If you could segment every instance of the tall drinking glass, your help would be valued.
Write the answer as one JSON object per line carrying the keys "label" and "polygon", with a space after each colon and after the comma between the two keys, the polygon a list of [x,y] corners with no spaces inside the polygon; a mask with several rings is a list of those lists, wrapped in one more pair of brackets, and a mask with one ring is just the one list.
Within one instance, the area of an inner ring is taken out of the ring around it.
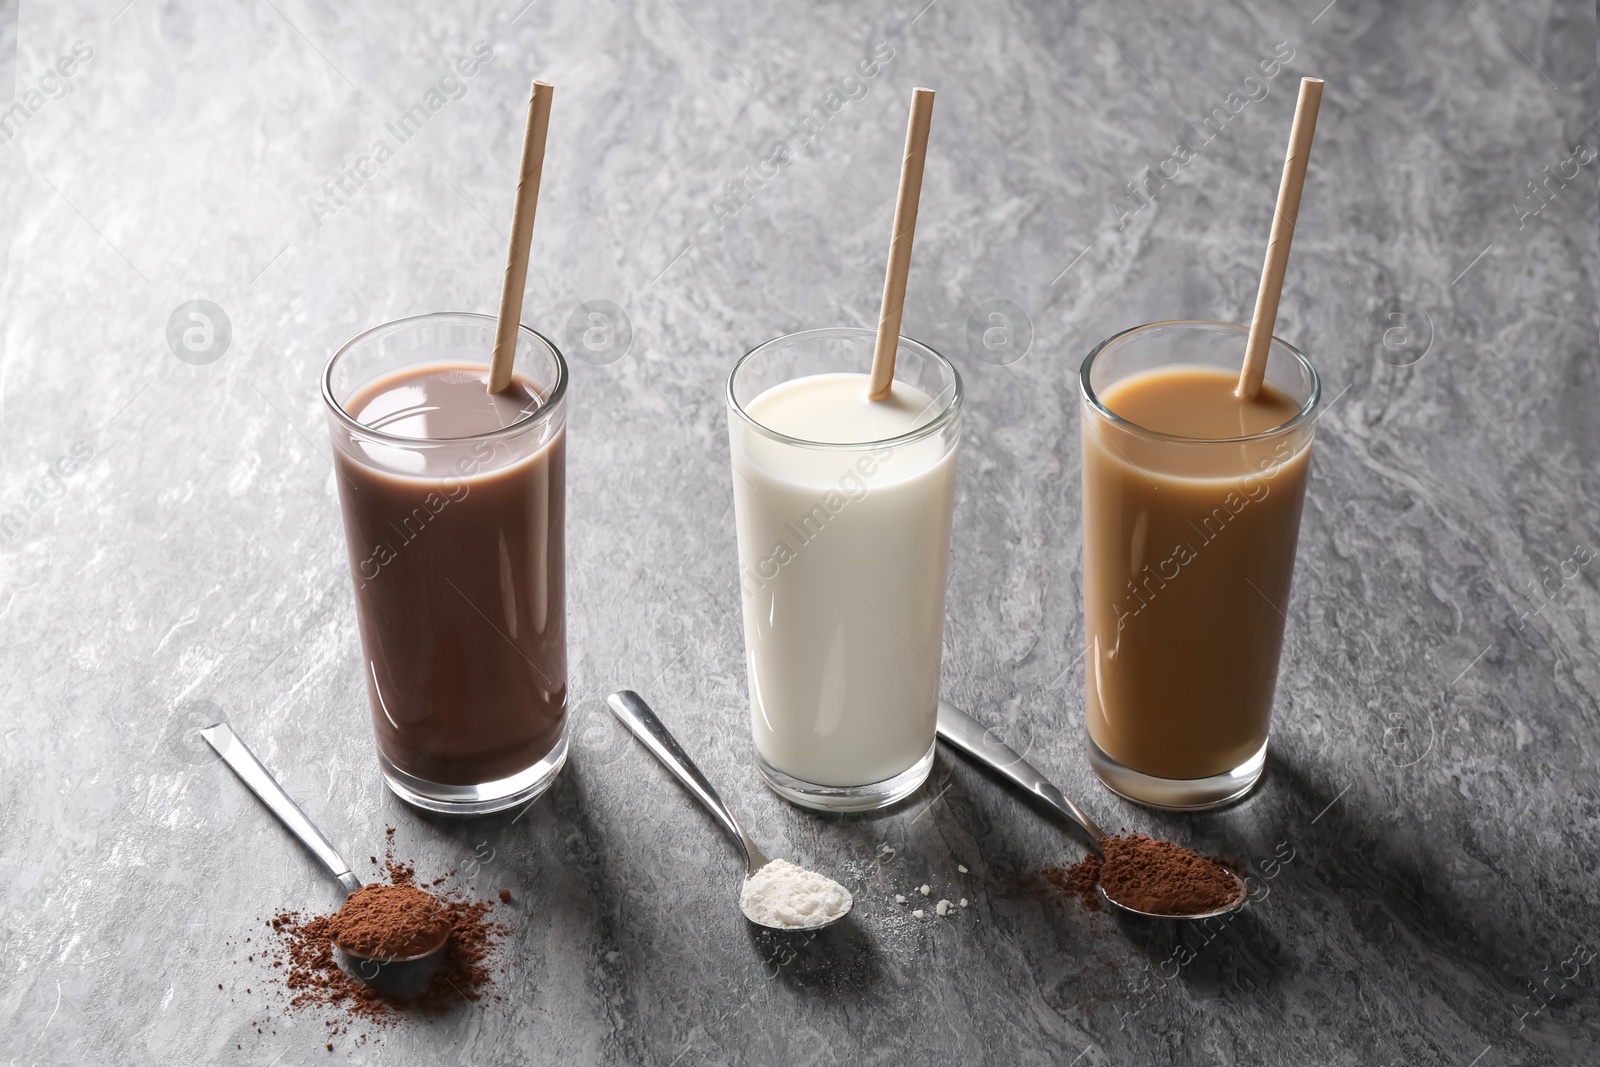
{"label": "tall drinking glass", "polygon": [[389,788],[410,804],[440,812],[477,813],[503,809],[536,797],[551,784],[566,759],[567,691],[564,583],[564,447],[566,364],[553,344],[525,326],[518,333],[512,386],[491,398],[485,387],[496,319],[477,314],[441,313],[402,319],[367,330],[343,346],[327,364],[323,386],[363,651],[363,669],[381,769]]}
{"label": "tall drinking glass", "polygon": [[727,399],[751,717],[758,767],[768,787],[793,803],[825,810],[864,810],[886,806],[914,792],[928,776],[933,757],[962,398],[961,378],[948,360],[916,341],[900,338],[894,390],[887,402],[866,400],[875,336],[872,330],[834,327],[787,335],[762,344],[739,361],[728,380]]}
{"label": "tall drinking glass", "polygon": [[[1247,792],[1262,774],[1320,388],[1318,374],[1303,354],[1277,338],[1271,342],[1261,403],[1275,405],[1283,420],[1256,432],[1239,433],[1241,407],[1230,391],[1242,361],[1248,332],[1242,325],[1179,320],[1145,325],[1119,333],[1092,350],[1081,369],[1082,501],[1087,724],[1091,765],[1105,784],[1127,798],[1161,808],[1202,808],[1224,803]],[[1171,408],[1164,416],[1192,428],[1188,434],[1159,432],[1122,416],[1140,395],[1144,411],[1163,396]],[[1210,382],[1209,394],[1192,386]]]}

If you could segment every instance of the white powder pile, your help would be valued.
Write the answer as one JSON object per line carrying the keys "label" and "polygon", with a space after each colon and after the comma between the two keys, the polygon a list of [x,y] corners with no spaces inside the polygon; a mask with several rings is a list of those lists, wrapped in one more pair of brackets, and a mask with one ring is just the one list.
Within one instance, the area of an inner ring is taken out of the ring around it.
{"label": "white powder pile", "polygon": [[851,893],[837,882],[784,860],[772,860],[745,881],[741,897],[741,907],[748,920],[762,926],[785,929],[803,929],[823,926],[848,913],[853,903]]}

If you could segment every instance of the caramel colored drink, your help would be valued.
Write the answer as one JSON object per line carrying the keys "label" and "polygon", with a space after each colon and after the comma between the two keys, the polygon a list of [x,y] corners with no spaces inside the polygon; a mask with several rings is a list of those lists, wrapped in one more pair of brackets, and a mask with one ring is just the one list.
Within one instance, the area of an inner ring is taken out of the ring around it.
{"label": "caramel colored drink", "polygon": [[1087,726],[1095,769],[1114,790],[1133,799],[1163,807],[1205,807],[1240,796],[1259,777],[1264,758],[1310,456],[1311,414],[1319,393],[1315,373],[1297,352],[1275,341],[1263,390],[1248,402],[1233,395],[1245,342],[1243,328],[1211,323],[1164,323],[1129,331],[1101,346],[1085,365],[1082,467]]}

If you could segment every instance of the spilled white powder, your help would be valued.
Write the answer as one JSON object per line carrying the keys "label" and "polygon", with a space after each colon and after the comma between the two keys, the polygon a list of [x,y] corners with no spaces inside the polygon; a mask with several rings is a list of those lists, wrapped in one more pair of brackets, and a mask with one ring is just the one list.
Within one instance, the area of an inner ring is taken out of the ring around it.
{"label": "spilled white powder", "polygon": [[925,911],[922,909],[917,909],[912,912],[913,917],[917,919],[921,919],[925,918]]}
{"label": "spilled white powder", "polygon": [[941,899],[937,902],[935,910],[938,916],[943,917],[948,915],[952,907],[952,903],[947,899]]}
{"label": "spilled white powder", "polygon": [[853,905],[852,896],[846,888],[833,880],[779,858],[770,862],[745,881],[741,896],[741,908],[748,919],[756,924],[772,928],[801,929],[823,926],[848,913]]}

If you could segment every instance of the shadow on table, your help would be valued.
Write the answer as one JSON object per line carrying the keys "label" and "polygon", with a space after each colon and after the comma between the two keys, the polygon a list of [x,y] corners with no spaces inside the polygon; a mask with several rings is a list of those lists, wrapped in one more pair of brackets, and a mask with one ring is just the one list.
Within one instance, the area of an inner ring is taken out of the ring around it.
{"label": "shadow on table", "polygon": [[[1527,899],[1507,872],[1492,869],[1469,848],[1475,826],[1464,813],[1453,828],[1446,809],[1427,825],[1366,818],[1279,750],[1271,749],[1262,785],[1238,805],[1202,816],[1164,815],[1160,823],[1176,834],[1207,817],[1227,821],[1231,812],[1245,813],[1252,804],[1269,803],[1274,813],[1272,837],[1283,839],[1251,861],[1248,884],[1257,898],[1232,923],[1226,952],[1206,952],[1203,930],[1143,930],[1136,919],[1122,922],[1132,941],[1163,963],[1186,946],[1195,957],[1181,969],[1185,980],[1203,988],[1219,988],[1225,983],[1265,985],[1282,972],[1299,970],[1313,961],[1289,954],[1275,929],[1320,951],[1358,947],[1431,960],[1428,968],[1463,1001],[1462,1006],[1493,1005],[1498,1011],[1529,998],[1528,973],[1556,948],[1541,948],[1555,924],[1529,913]],[[1292,893],[1300,908],[1280,910],[1274,904]],[[1564,994],[1544,998],[1552,1009],[1560,1009]],[[1479,865],[1464,878],[1462,863]]]}
{"label": "shadow on table", "polygon": [[[606,850],[604,832],[594,821],[588,793],[594,786],[579,769],[568,768],[531,807],[467,819],[416,811],[415,816],[470,853],[472,841],[490,841],[500,848],[485,870],[499,869],[507,876],[502,880],[519,885],[540,884],[539,909],[559,925],[563,911],[583,911],[582,923],[596,928],[600,939],[609,943],[621,932],[612,927],[631,882],[613,869],[614,857]],[[843,993],[862,994],[878,982],[882,969],[877,953],[854,915],[823,931],[777,931],[755,926],[739,918],[764,977],[801,992],[828,998]],[[552,865],[547,856],[529,865],[522,850],[512,848],[516,843],[561,841],[559,860]],[[726,847],[729,879],[742,867],[731,842],[725,842],[707,817],[707,839],[713,847]],[[490,896],[489,882],[479,879],[481,893]],[[527,905],[513,897],[513,906]]]}
{"label": "shadow on table", "polygon": [[[470,884],[485,898],[493,897],[500,885],[522,886],[521,893],[535,893],[540,911],[558,914],[567,909],[599,906],[604,893],[573,892],[567,880],[585,886],[603,886],[619,893],[621,886],[606,878],[607,855],[602,846],[604,835],[592,818],[592,803],[585,796],[591,785],[570,765],[557,777],[548,790],[533,801],[505,811],[479,816],[459,816],[412,810],[412,816],[434,828],[459,851],[450,873]],[[513,895],[510,905],[525,909],[531,902]]]}
{"label": "shadow on table", "polygon": [[876,985],[883,971],[876,950],[853,915],[832,927],[819,931],[777,931],[748,924],[749,942],[761,961],[765,977],[776,980],[795,990],[830,997],[843,993],[863,994]]}
{"label": "shadow on table", "polygon": [[[1379,941],[1398,924],[1427,944],[1430,950],[1454,957],[1465,966],[1486,971],[1491,963],[1513,968],[1532,965],[1529,953],[1550,927],[1549,915],[1528,913],[1528,893],[1538,893],[1536,880],[1543,873],[1536,839],[1525,839],[1516,870],[1494,870],[1474,842],[1487,826],[1489,837],[1500,833],[1491,827],[1499,815],[1455,804],[1456,812],[1443,805],[1426,824],[1362,818],[1332,790],[1318,788],[1300,767],[1282,756],[1268,761],[1273,778],[1268,787],[1293,796],[1295,808],[1316,820],[1310,829],[1297,829],[1304,860],[1325,886],[1348,904],[1362,932]],[[1478,869],[1463,869],[1463,862]]]}
{"label": "shadow on table", "polygon": [[[1525,960],[1526,938],[1483,923],[1490,914],[1505,914],[1507,903],[1482,901],[1464,912],[1461,900],[1449,892],[1449,878],[1424,875],[1426,844],[1421,834],[1387,840],[1334,803],[1338,790],[1321,790],[1277,749],[1271,749],[1264,782],[1241,802],[1206,813],[1173,813],[1144,810],[1155,834],[1206,850],[1205,839],[1226,859],[1248,862],[1252,901],[1231,916],[1198,922],[1147,919],[1113,911],[1104,914],[1148,966],[1152,988],[1181,976],[1184,984],[1210,996],[1233,990],[1265,989],[1302,969],[1308,962],[1284,941],[1301,942],[1295,931],[1331,922],[1343,923],[1349,937],[1375,940],[1391,923],[1491,979],[1480,958],[1486,936],[1501,961]],[[957,790],[947,811],[934,811],[928,830],[942,834],[947,820],[968,824],[968,832],[980,836],[991,867],[1010,865],[1018,882],[1007,888],[1020,894],[1060,893],[1041,886],[1027,859],[1031,834],[1017,820],[1036,818],[1061,830],[1065,863],[1078,855],[1076,828],[1052,808],[1023,792],[989,769],[941,751],[959,779],[988,779],[997,793]],[[1358,898],[1347,902],[1350,918],[1277,912],[1274,899],[1308,867],[1335,893]],[[1261,855],[1241,855],[1217,843],[1236,838],[1226,824],[1269,804],[1273,824],[1289,824],[1283,848],[1255,846]],[[1091,812],[1109,832],[1117,829],[1115,806],[1087,796]],[[1492,975],[1495,986],[1515,997],[1517,981],[1503,972]],[[1316,943],[1326,942],[1328,934],[1313,934]],[[1305,826],[1322,812],[1310,834]]]}

